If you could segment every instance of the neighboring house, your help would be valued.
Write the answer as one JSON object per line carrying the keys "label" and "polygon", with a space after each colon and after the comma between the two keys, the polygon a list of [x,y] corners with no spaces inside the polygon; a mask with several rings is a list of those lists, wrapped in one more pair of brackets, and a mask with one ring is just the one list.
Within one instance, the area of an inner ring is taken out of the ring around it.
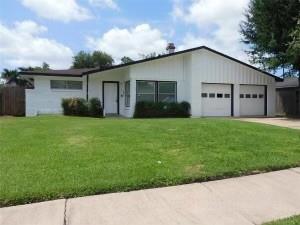
{"label": "neighboring house", "polygon": [[278,115],[296,116],[300,116],[300,83],[298,78],[296,77],[289,77],[284,79],[284,82],[278,82],[276,85],[276,111]]}
{"label": "neighboring house", "polygon": [[26,116],[48,113],[62,113],[61,102],[62,98],[78,97],[87,98],[98,97],[102,102],[106,114],[119,114],[126,117],[133,117],[136,101],[160,101],[175,102],[188,101],[191,105],[191,113],[193,117],[208,116],[275,116],[275,84],[282,79],[216,51],[204,46],[177,52],[169,46],[169,53],[165,55],[101,69],[88,69],[52,70],[45,72],[21,72],[22,76],[33,78],[35,85],[34,89],[26,91]]}

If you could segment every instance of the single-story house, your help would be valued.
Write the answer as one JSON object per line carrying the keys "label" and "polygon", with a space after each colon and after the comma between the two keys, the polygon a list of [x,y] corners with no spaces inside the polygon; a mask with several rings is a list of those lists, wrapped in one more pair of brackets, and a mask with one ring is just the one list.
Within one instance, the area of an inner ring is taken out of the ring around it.
{"label": "single-story house", "polygon": [[40,114],[57,113],[62,113],[61,102],[63,98],[77,97],[86,98],[98,97],[102,102],[106,114],[118,114],[125,117],[132,117],[134,112],[136,102],[141,101],[164,102],[177,102],[186,101],[191,104],[191,113],[193,117],[220,116],[230,117],[251,116],[275,116],[276,88],[276,81],[283,81],[278,77],[226,55],[204,46],[176,52],[173,45],[169,45],[167,54],[156,57],[113,66],[108,68],[83,69],[51,70],[44,72],[21,72],[22,76],[34,79],[34,89],[26,89],[26,116],[32,116]]}
{"label": "single-story house", "polygon": [[300,116],[300,82],[299,78],[295,77],[286,77],[283,82],[277,82],[276,87],[276,111],[278,115],[289,116]]}

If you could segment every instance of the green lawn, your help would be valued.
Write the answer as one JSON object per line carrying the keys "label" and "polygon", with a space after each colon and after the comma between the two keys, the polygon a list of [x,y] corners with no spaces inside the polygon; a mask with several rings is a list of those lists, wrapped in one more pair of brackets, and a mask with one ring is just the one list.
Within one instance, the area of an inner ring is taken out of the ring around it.
{"label": "green lawn", "polygon": [[296,216],[294,217],[293,217],[286,219],[276,221],[269,223],[263,224],[266,225],[300,225],[300,216]]}
{"label": "green lawn", "polygon": [[4,206],[66,197],[70,197],[171,185],[202,181],[291,167],[300,165],[300,131],[284,128],[224,119],[157,119],[149,120],[101,119],[57,116],[43,116],[31,118],[12,118],[4,117],[0,118],[0,205]]}

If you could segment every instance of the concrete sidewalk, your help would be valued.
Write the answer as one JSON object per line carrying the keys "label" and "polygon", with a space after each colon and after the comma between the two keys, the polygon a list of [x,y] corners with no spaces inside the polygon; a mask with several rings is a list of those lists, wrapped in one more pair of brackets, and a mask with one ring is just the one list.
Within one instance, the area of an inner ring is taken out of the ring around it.
{"label": "concrete sidewalk", "polygon": [[296,119],[281,117],[276,117],[274,118],[238,118],[238,120],[250,122],[261,123],[265,124],[278,126],[290,128],[295,129],[300,129],[300,119]]}
{"label": "concrete sidewalk", "polygon": [[0,209],[0,225],[95,225],[171,225],[175,224],[190,225],[198,224],[205,225],[248,225],[259,224],[276,219],[292,216],[300,213],[300,168],[285,170],[263,174],[223,180],[170,187],[144,190],[125,193],[118,193],[55,201],[19,206],[4,208]]}

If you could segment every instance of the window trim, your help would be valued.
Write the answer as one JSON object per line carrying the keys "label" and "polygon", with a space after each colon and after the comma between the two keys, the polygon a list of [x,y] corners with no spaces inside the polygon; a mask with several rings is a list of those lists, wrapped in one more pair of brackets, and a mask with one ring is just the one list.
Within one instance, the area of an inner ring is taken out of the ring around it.
{"label": "window trim", "polygon": [[171,80],[167,81],[151,80],[136,80],[136,104],[138,101],[137,102],[138,96],[138,87],[137,83],[140,82],[154,82],[155,84],[155,97],[154,102],[156,103],[158,102],[159,94],[159,83],[169,82],[170,83],[175,83],[175,102],[176,104],[178,100],[177,99],[177,81],[173,81]]}

